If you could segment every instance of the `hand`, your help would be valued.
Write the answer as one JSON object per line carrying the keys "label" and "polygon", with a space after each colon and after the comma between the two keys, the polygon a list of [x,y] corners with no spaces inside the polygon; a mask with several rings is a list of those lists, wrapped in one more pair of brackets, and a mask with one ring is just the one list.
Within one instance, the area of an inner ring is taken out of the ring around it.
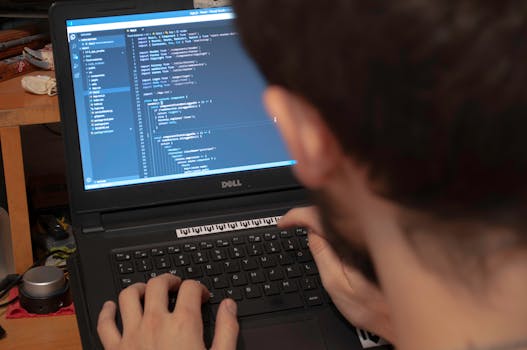
{"label": "hand", "polygon": [[381,291],[364,277],[359,271],[343,263],[334,252],[324,237],[318,211],[315,207],[293,209],[285,215],[279,223],[279,227],[290,227],[297,226],[309,228],[309,246],[320,273],[323,285],[337,308],[348,321],[356,326],[371,331],[394,344],[395,338],[389,315],[388,308]]}
{"label": "hand", "polygon": [[[189,280],[182,282],[180,278],[167,274],[155,278],[150,280],[147,284],[137,283],[123,290],[119,296],[119,304],[123,326],[123,334],[120,333],[115,323],[116,309],[115,303],[109,301],[104,304],[99,316],[97,330],[104,348],[108,350],[161,349],[201,350],[205,349],[201,311],[201,304],[207,300],[210,294],[204,286],[195,281]],[[215,335],[211,349],[218,350],[235,350],[239,328],[236,316],[237,307],[234,301],[227,299],[220,304],[216,321]],[[168,312],[168,292],[179,290],[175,308],[173,312]],[[144,310],[141,304],[141,300],[144,296]]]}

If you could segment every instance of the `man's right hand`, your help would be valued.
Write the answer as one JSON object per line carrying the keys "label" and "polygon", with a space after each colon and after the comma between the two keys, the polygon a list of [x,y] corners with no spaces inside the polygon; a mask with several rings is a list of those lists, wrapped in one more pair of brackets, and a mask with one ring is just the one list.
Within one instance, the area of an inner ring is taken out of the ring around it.
{"label": "man's right hand", "polygon": [[349,322],[356,326],[373,332],[391,342],[395,343],[395,335],[391,323],[387,305],[381,291],[364,277],[359,271],[343,263],[334,252],[324,237],[319,213],[316,207],[294,208],[286,214],[279,223],[279,227],[292,227],[296,226],[305,227],[309,230],[309,247],[319,270],[324,287],[332,299],[336,307]]}

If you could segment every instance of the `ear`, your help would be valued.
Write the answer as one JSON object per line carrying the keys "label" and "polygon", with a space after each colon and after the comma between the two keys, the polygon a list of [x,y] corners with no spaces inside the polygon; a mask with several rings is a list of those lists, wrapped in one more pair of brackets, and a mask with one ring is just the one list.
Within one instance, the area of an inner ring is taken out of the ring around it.
{"label": "ear", "polygon": [[267,89],[264,95],[264,102],[271,117],[275,120],[292,156],[297,162],[294,170],[297,177],[304,186],[313,189],[321,187],[343,159],[343,153],[337,140],[324,121],[317,109],[303,98],[281,87],[273,86]]}

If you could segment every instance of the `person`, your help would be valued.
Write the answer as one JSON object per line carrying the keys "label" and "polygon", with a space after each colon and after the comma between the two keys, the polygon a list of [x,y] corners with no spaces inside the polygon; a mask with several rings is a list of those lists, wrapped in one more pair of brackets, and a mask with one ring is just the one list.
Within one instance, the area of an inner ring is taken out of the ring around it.
{"label": "person", "polygon": [[[314,207],[294,209],[279,224],[283,227],[298,225],[310,228],[309,240],[323,283],[338,309],[351,323],[378,333],[403,350],[527,350],[527,117],[527,1],[443,0],[374,1],[359,0],[307,1],[299,0],[234,0],[242,40],[269,83],[264,100],[297,163],[294,170],[301,183],[312,193]],[[98,331],[106,349],[203,349],[200,305],[208,296],[203,286],[171,276],[163,276],[143,284],[134,285],[121,293],[119,300],[124,329],[121,336],[115,325],[116,304],[109,302],[101,310]],[[238,332],[235,302],[225,299],[219,309],[213,349],[234,349]],[[167,290],[180,288],[175,312],[167,312]],[[145,295],[144,312],[138,299]]]}

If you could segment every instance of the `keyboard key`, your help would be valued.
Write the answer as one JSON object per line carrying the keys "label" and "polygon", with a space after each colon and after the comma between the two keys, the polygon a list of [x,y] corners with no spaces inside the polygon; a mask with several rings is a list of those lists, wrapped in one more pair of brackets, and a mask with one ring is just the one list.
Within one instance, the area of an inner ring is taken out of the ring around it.
{"label": "keyboard key", "polygon": [[238,315],[241,317],[259,314],[286,310],[304,307],[304,304],[298,294],[287,294],[285,295],[279,295],[266,298],[261,298],[248,300],[238,303]]}
{"label": "keyboard key", "polygon": [[269,254],[272,254],[277,253],[281,251],[280,245],[277,243],[272,241],[270,242],[265,242],[264,247],[265,247],[265,251]]}
{"label": "keyboard key", "polygon": [[243,299],[243,297],[241,289],[237,288],[229,288],[225,290],[225,296],[234,300],[239,301]]}
{"label": "keyboard key", "polygon": [[300,280],[301,285],[303,290],[311,290],[316,289],[317,285],[316,286],[315,278],[311,277],[305,277]]}
{"label": "keyboard key", "polygon": [[298,288],[295,282],[286,280],[287,281],[282,281],[282,288],[285,293],[290,293],[297,292],[298,290]]}
{"label": "keyboard key", "polygon": [[151,279],[159,276],[163,274],[165,272],[157,271],[151,271],[153,272],[149,272],[145,273],[145,280],[147,281]]}
{"label": "keyboard key", "polygon": [[210,264],[205,264],[204,267],[205,273],[210,276],[217,275],[222,273],[222,269],[220,263],[212,263]]}
{"label": "keyboard key", "polygon": [[266,281],[265,276],[263,272],[259,270],[255,271],[253,271],[249,272],[249,277],[252,283],[261,283]]}
{"label": "keyboard key", "polygon": [[260,262],[260,263],[263,268],[272,267],[276,266],[277,264],[276,260],[274,256],[262,256],[259,258]]}
{"label": "keyboard key", "polygon": [[308,232],[306,228],[296,228],[295,230],[295,234],[298,236],[307,236]]}
{"label": "keyboard key", "polygon": [[281,230],[279,234],[281,238],[287,238],[292,237],[292,235],[290,231],[288,230]]}
{"label": "keyboard key", "polygon": [[298,262],[302,263],[304,262],[308,262],[313,260],[313,258],[311,254],[308,250],[300,250],[295,252],[295,256],[296,256]]}
{"label": "keyboard key", "polygon": [[276,282],[271,282],[263,285],[263,287],[265,295],[270,296],[280,294],[280,288],[278,283]]}
{"label": "keyboard key", "polygon": [[178,268],[178,269],[173,268],[168,271],[168,273],[169,273],[175,276],[182,278],[183,276],[183,270]]}
{"label": "keyboard key", "polygon": [[151,255],[154,256],[160,256],[165,255],[165,250],[162,248],[152,248],[151,251]]}
{"label": "keyboard key", "polygon": [[261,296],[261,292],[259,286],[246,286],[244,289],[246,297],[249,299],[258,298]]}
{"label": "keyboard key", "polygon": [[211,278],[205,277],[200,277],[197,281],[204,285],[209,291],[212,289],[212,283],[210,279]]}
{"label": "keyboard key", "polygon": [[219,304],[223,299],[223,297],[221,291],[210,291],[210,294],[209,303],[214,304]]}
{"label": "keyboard key", "polygon": [[226,259],[227,258],[227,254],[225,249],[223,248],[217,248],[219,249],[215,249],[211,250],[211,254],[213,262],[214,261],[221,261]]}
{"label": "keyboard key", "polygon": [[200,248],[206,250],[214,248],[214,244],[213,243],[209,241],[210,242],[201,242],[200,244]]}
{"label": "keyboard key", "polygon": [[240,265],[238,261],[226,261],[222,264],[224,264],[224,268],[225,272],[229,273],[233,273],[241,271],[240,270]]}
{"label": "keyboard key", "polygon": [[308,249],[309,247],[309,240],[307,236],[305,237],[300,237],[299,239],[301,248],[304,249]]}
{"label": "keyboard key", "polygon": [[242,258],[246,256],[245,250],[243,247],[239,246],[238,247],[234,246],[236,247],[230,247],[229,250],[229,254],[232,260],[233,259]]}
{"label": "keyboard key", "polygon": [[184,271],[185,271],[185,277],[191,279],[198,278],[203,276],[203,273],[200,266],[187,266]]}
{"label": "keyboard key", "polygon": [[263,254],[263,248],[262,244],[256,243],[254,244],[250,244],[248,248],[248,254],[251,256],[258,256]]}
{"label": "keyboard key", "polygon": [[323,301],[321,293],[317,292],[306,292],[304,295],[304,299],[307,305],[311,306],[322,305],[323,303]]}
{"label": "keyboard key", "polygon": [[215,289],[221,289],[229,287],[229,284],[225,276],[223,275],[219,275],[221,276],[216,276],[212,277],[212,282]]}
{"label": "keyboard key", "polygon": [[230,279],[232,286],[236,287],[243,286],[247,284],[247,279],[245,273],[242,272],[242,273],[231,274]]}
{"label": "keyboard key", "polygon": [[134,268],[132,262],[122,262],[117,264],[117,267],[120,274],[129,274],[134,272]]}
{"label": "keyboard key", "polygon": [[277,239],[278,237],[279,236],[275,233],[265,233],[264,236],[264,240],[267,241],[272,241]]}
{"label": "keyboard key", "polygon": [[175,266],[178,267],[182,266],[186,266],[190,264],[190,260],[188,255],[183,253],[184,254],[178,254],[173,256],[172,258]]}
{"label": "keyboard key", "polygon": [[155,265],[157,269],[165,269],[170,268],[170,260],[166,257],[158,257],[154,258]]}
{"label": "keyboard key", "polygon": [[194,243],[186,243],[188,244],[184,244],[183,249],[186,252],[193,252],[197,250],[197,245]]}
{"label": "keyboard key", "polygon": [[216,247],[228,247],[230,244],[231,243],[227,240],[222,239],[218,239],[217,241],[216,239]]}
{"label": "keyboard key", "polygon": [[148,271],[152,270],[152,265],[150,259],[142,259],[140,260],[136,260],[135,263],[137,271],[142,272]]}
{"label": "keyboard key", "polygon": [[248,238],[249,243],[258,243],[262,242],[262,236],[260,235],[249,235]]}
{"label": "keyboard key", "polygon": [[167,247],[167,250],[168,254],[176,254],[181,253],[181,250],[179,246],[172,245],[172,246]]}
{"label": "keyboard key", "polygon": [[131,254],[127,253],[116,253],[115,256],[116,261],[120,261],[119,262],[131,260]]}
{"label": "keyboard key", "polygon": [[282,269],[279,267],[275,268],[273,268],[266,270],[266,271],[268,278],[270,281],[274,281],[283,279],[284,275]]}
{"label": "keyboard key", "polygon": [[236,245],[240,245],[245,243],[244,237],[236,236],[237,237],[233,237],[231,241],[232,243],[232,244]]}
{"label": "keyboard key", "polygon": [[195,264],[202,264],[208,262],[208,258],[206,254],[206,253],[198,251],[199,252],[196,252],[192,253],[192,259]]}
{"label": "keyboard key", "polygon": [[292,266],[288,266],[285,268],[286,272],[288,278],[294,278],[302,276],[302,273],[299,266],[297,265],[290,265]]}
{"label": "keyboard key", "polygon": [[299,249],[299,245],[298,241],[294,238],[287,238],[289,239],[282,240],[282,245],[285,251],[290,251],[297,250]]}
{"label": "keyboard key", "polygon": [[277,256],[279,264],[282,265],[289,265],[293,263],[293,258],[288,254],[278,254]]}
{"label": "keyboard key", "polygon": [[302,268],[305,274],[309,276],[310,276],[318,274],[318,271],[316,266],[315,263],[311,262],[307,263],[302,264]]}
{"label": "keyboard key", "polygon": [[143,259],[148,257],[148,251],[144,250],[137,250],[133,252],[135,260],[136,259]]}
{"label": "keyboard key", "polygon": [[254,270],[258,268],[258,260],[255,258],[248,258],[240,260],[241,262],[242,267],[245,271]]}
{"label": "keyboard key", "polygon": [[139,280],[138,278],[128,277],[124,277],[120,279],[121,284],[121,288],[124,289],[131,285],[136,283],[139,282],[144,282],[144,280]]}

